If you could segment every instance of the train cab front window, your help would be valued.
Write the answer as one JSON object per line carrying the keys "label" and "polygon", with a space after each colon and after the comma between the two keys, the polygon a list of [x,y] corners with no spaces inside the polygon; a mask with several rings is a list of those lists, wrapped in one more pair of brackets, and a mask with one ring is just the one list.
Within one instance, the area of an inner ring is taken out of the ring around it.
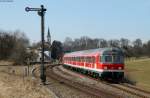
{"label": "train cab front window", "polygon": [[104,58],[105,62],[111,63],[113,61],[112,56],[105,56],[105,60]]}
{"label": "train cab front window", "polygon": [[116,63],[120,63],[121,61],[121,56],[114,55],[113,58],[113,62]]}
{"label": "train cab front window", "polygon": [[105,63],[123,63],[123,56],[115,55],[104,55],[102,56],[101,57],[100,62]]}

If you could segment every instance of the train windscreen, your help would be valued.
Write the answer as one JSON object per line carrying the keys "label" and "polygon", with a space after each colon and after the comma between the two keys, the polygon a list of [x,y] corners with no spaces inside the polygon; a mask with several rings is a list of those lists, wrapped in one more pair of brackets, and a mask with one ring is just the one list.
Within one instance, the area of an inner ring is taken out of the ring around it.
{"label": "train windscreen", "polygon": [[123,58],[123,56],[119,55],[103,55],[102,57],[101,55],[101,59],[100,62],[105,63],[124,63]]}

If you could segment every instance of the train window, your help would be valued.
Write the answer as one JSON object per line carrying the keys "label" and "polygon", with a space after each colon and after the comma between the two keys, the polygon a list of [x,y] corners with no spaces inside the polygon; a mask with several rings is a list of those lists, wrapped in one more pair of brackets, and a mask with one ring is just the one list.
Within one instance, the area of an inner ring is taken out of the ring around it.
{"label": "train window", "polygon": [[120,62],[121,60],[120,61],[120,56],[114,55],[113,58],[113,62]]}
{"label": "train window", "polygon": [[85,57],[82,57],[82,62],[86,62]]}
{"label": "train window", "polygon": [[83,57],[81,57],[81,62],[83,62]]}
{"label": "train window", "polygon": [[80,57],[80,62],[82,62],[82,57]]}
{"label": "train window", "polygon": [[85,57],[83,57],[83,62],[85,62]]}
{"label": "train window", "polygon": [[88,64],[88,57],[86,57],[86,61]]}
{"label": "train window", "polygon": [[92,63],[92,57],[90,57],[90,63]]}
{"label": "train window", "polygon": [[112,56],[105,56],[105,62],[112,62]]}
{"label": "train window", "polygon": [[91,61],[92,64],[93,62],[93,58],[92,56],[90,61]]}
{"label": "train window", "polygon": [[75,57],[75,61],[77,61],[77,57]]}
{"label": "train window", "polygon": [[88,57],[86,57],[86,61],[88,64]]}
{"label": "train window", "polygon": [[89,57],[87,57],[87,61],[89,64]]}
{"label": "train window", "polygon": [[80,57],[78,57],[78,61],[80,62]]}
{"label": "train window", "polygon": [[113,61],[113,60],[112,56],[106,55],[104,56],[102,56],[101,61],[107,63],[112,63]]}
{"label": "train window", "polygon": [[92,57],[90,57],[90,63],[92,63]]}
{"label": "train window", "polygon": [[90,63],[90,57],[88,57],[88,63]]}
{"label": "train window", "polygon": [[95,63],[95,59],[96,58],[92,57],[92,63]]}
{"label": "train window", "polygon": [[84,56],[83,58],[83,62],[86,62],[86,58]]}
{"label": "train window", "polygon": [[84,61],[87,62],[87,57],[84,57]]}
{"label": "train window", "polygon": [[80,57],[80,61],[81,63],[83,59],[81,58],[83,57]]}
{"label": "train window", "polygon": [[84,57],[84,62],[86,62],[86,57]]}
{"label": "train window", "polygon": [[78,61],[78,57],[76,57],[76,61]]}
{"label": "train window", "polygon": [[70,57],[70,61],[72,61],[72,57]]}
{"label": "train window", "polygon": [[90,63],[92,63],[92,57],[90,57]]}
{"label": "train window", "polygon": [[120,62],[123,63],[124,63],[124,56],[120,56]]}
{"label": "train window", "polygon": [[123,56],[115,55],[113,57],[113,62],[116,63],[123,63]]}
{"label": "train window", "polygon": [[104,63],[123,63],[123,56],[115,55],[105,55],[100,57],[100,61]]}
{"label": "train window", "polygon": [[91,62],[91,58],[89,57],[87,57],[86,62],[90,63]]}
{"label": "train window", "polygon": [[88,62],[91,63],[92,62],[92,58],[90,57],[88,57]]}
{"label": "train window", "polygon": [[78,61],[78,57],[76,57],[76,61]]}

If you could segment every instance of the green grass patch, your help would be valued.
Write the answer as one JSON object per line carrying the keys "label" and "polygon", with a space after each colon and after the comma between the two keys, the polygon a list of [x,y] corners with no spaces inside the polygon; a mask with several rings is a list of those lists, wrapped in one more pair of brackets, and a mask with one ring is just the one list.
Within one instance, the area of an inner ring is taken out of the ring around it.
{"label": "green grass patch", "polygon": [[142,59],[131,61],[126,61],[125,64],[125,74],[130,76],[130,78],[136,81],[136,85],[141,87],[145,89],[150,91],[150,58],[146,59]]}

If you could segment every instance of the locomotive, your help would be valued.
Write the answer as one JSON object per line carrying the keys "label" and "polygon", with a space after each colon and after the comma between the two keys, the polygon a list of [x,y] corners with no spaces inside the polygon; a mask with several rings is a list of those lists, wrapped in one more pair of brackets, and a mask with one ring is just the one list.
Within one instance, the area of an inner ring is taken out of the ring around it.
{"label": "locomotive", "polygon": [[102,79],[123,79],[124,75],[124,55],[123,51],[119,48],[112,47],[114,48],[102,48],[86,50],[73,52],[64,54],[63,58],[63,62],[64,66],[73,68],[77,70],[82,71],[84,73],[89,73],[93,75],[93,76],[100,77]]}

